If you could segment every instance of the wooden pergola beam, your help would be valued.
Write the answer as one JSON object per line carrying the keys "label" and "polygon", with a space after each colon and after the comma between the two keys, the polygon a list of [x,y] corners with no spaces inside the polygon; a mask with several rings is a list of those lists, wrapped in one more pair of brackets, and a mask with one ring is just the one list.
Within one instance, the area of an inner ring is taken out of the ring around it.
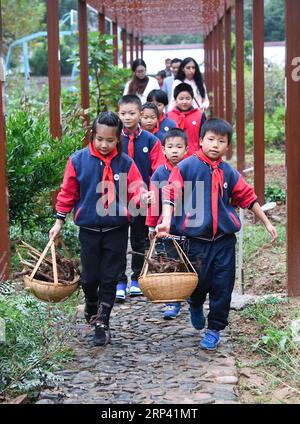
{"label": "wooden pergola beam", "polygon": [[122,58],[123,68],[127,68],[127,32],[125,28],[123,28],[121,33],[122,43]]}
{"label": "wooden pergola beam", "polygon": [[131,66],[134,60],[134,39],[133,41],[134,37],[132,32],[130,35],[129,33],[129,37],[130,53],[130,64]]}
{"label": "wooden pergola beam", "polygon": [[118,65],[118,28],[117,21],[113,22],[113,65]]}
{"label": "wooden pergola beam", "polygon": [[53,138],[57,138],[61,140],[62,136],[60,105],[60,72],[59,49],[59,4],[58,0],[46,0],[47,10],[47,22],[48,44],[48,68],[49,90],[49,101],[50,123],[50,132]]}
{"label": "wooden pergola beam", "polygon": [[224,49],[223,44],[224,30],[223,17],[218,23],[218,47],[219,69],[219,76],[218,80],[219,90],[219,113],[218,113],[220,118],[224,118]]}
{"label": "wooden pergola beam", "polygon": [[136,59],[140,58],[139,57],[139,38],[137,35],[135,38],[135,49]]}
{"label": "wooden pergola beam", "polygon": [[209,33],[208,46],[208,50],[209,66],[208,64],[209,70],[209,75],[208,86],[210,106],[210,112],[212,116],[213,108],[213,61],[213,36],[212,32]]}
{"label": "wooden pergola beam", "polygon": [[103,6],[103,11],[98,13],[98,29],[101,34],[105,34],[106,33],[105,22],[105,15],[104,8]]}
{"label": "wooden pergola beam", "polygon": [[300,100],[300,28],[299,24],[300,20],[300,4],[298,0],[285,0],[286,32],[286,86],[287,90],[286,95],[286,151],[287,173],[287,262],[288,284],[288,292],[289,296],[300,296],[300,224],[300,168],[299,164],[300,152],[300,127],[299,122]]}
{"label": "wooden pergola beam", "polygon": [[[231,37],[231,8],[226,10],[225,17],[225,91],[226,95],[225,100],[225,117],[228,122],[232,125],[232,68],[231,70],[232,62]],[[232,143],[228,149],[226,153],[226,159],[229,160],[232,158]]]}
{"label": "wooden pergola beam", "polygon": [[[78,19],[79,33],[80,55],[80,74],[81,96],[81,106],[83,110],[89,109],[89,83],[88,60],[88,41],[87,18],[87,6],[85,0],[78,0]],[[86,114],[83,124],[85,128],[89,125],[89,118]],[[85,142],[86,144],[88,140],[86,138]]]}
{"label": "wooden pergola beam", "polygon": [[260,0],[253,0],[253,16],[253,28],[256,28],[253,32],[253,103],[254,125],[254,188],[260,203],[264,203],[265,174],[264,151],[265,146],[264,137],[264,3]]}
{"label": "wooden pergola beam", "polygon": [[213,42],[213,64],[212,68],[213,86],[213,115],[216,117],[218,114],[218,62],[218,31],[217,26],[215,26],[212,32]]}
{"label": "wooden pergola beam", "polygon": [[140,47],[141,55],[141,59],[143,59],[144,51],[144,42],[143,37],[140,41]]}
{"label": "wooden pergola beam", "polygon": [[2,53],[2,24],[1,1],[0,2],[0,206],[1,204],[0,211],[0,281],[9,279],[10,256],[9,239],[9,234],[8,201],[7,179],[6,170],[6,134],[5,130],[4,107],[4,67]]}
{"label": "wooden pergola beam", "polygon": [[236,0],[235,12],[236,14],[236,133],[237,147],[237,169],[241,174],[245,166],[245,103],[244,80],[244,0]]}

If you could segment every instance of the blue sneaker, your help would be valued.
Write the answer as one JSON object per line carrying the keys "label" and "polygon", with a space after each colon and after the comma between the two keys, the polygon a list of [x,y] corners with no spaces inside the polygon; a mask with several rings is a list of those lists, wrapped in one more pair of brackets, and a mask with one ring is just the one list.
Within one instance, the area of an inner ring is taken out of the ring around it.
{"label": "blue sneaker", "polygon": [[179,302],[175,302],[177,303],[170,303],[166,305],[166,308],[164,312],[163,318],[167,320],[173,319],[179,316],[180,315],[181,303]]}
{"label": "blue sneaker", "polygon": [[194,328],[198,330],[202,330],[205,326],[205,317],[203,311],[203,305],[197,306],[198,307],[193,306],[190,302],[190,312],[191,322]]}
{"label": "blue sneaker", "polygon": [[132,279],[131,284],[129,291],[130,296],[138,296],[143,295],[142,291],[139,287],[138,282],[139,281],[133,280]]}
{"label": "blue sneaker", "polygon": [[117,301],[121,301],[125,300],[126,296],[127,283],[125,282],[121,282],[117,284],[116,293],[116,299]]}
{"label": "blue sneaker", "polygon": [[200,342],[199,346],[203,349],[212,351],[216,349],[218,344],[219,344],[220,334],[219,336],[219,332],[220,331],[207,329],[205,333],[204,337]]}

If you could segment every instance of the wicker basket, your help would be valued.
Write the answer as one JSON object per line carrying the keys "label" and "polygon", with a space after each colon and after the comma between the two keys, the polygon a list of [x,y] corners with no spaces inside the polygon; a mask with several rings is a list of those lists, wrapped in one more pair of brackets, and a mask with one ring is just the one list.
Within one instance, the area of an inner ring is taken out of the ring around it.
{"label": "wicker basket", "polygon": [[[140,288],[148,299],[155,303],[177,302],[186,300],[193,292],[197,286],[198,282],[198,276],[194,268],[179,245],[173,238],[172,240],[180,258],[185,265],[188,272],[159,273],[147,274],[148,268],[148,263],[146,259],[141,274],[138,280]],[[147,255],[147,259],[150,259],[153,253],[156,241],[156,237],[152,241],[150,248]]]}
{"label": "wicker basket", "polygon": [[[62,301],[66,299],[78,288],[79,284],[79,278],[78,274],[69,284],[65,284],[59,283],[58,279],[56,259],[54,239],[50,239],[47,245],[41,255],[35,267],[30,276],[25,275],[23,278],[24,279],[25,287],[29,288],[32,293],[39,299],[48,302],[58,302]],[[52,259],[54,282],[47,282],[39,280],[33,278],[45,256],[47,252],[51,246]]]}

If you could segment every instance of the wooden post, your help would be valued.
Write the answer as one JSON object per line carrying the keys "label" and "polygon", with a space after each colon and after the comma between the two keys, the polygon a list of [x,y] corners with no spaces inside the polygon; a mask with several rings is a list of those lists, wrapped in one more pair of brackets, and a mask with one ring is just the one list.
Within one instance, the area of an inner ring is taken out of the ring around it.
{"label": "wooden post", "polygon": [[135,37],[135,45],[136,59],[140,58],[139,57],[139,37],[137,37],[139,36]]}
{"label": "wooden post", "polygon": [[[80,71],[81,93],[81,107],[85,110],[89,108],[89,83],[88,60],[88,43],[87,20],[87,6],[85,0],[78,0],[78,14],[79,32],[80,54]],[[85,118],[83,124],[84,127],[87,128],[89,124],[89,116],[85,114]],[[85,139],[85,144],[89,143],[87,136]]]}
{"label": "wooden post", "polygon": [[299,24],[300,20],[300,4],[298,0],[285,0],[286,30],[286,80],[287,84],[286,107],[286,147],[287,169],[287,262],[288,284],[288,296],[299,296],[300,294],[300,233],[300,169],[299,163],[300,153],[300,127],[299,122],[300,100],[300,28]]}
{"label": "wooden post", "polygon": [[253,32],[253,94],[254,130],[254,188],[260,203],[264,203],[265,176],[264,171],[265,166],[264,159],[264,2],[257,0],[253,0],[253,28],[256,28]]}
{"label": "wooden post", "polygon": [[106,33],[105,22],[105,15],[104,8],[103,6],[103,11],[102,13],[98,13],[98,23],[99,31],[101,34],[105,34]]}
{"label": "wooden post", "polygon": [[212,117],[213,113],[213,35],[212,30],[209,34],[209,41],[208,45],[209,51],[209,87],[208,91],[209,91],[210,110],[210,114]]}
{"label": "wooden post", "polygon": [[118,65],[118,30],[117,21],[113,22],[113,65]]}
{"label": "wooden post", "polygon": [[9,241],[9,231],[8,224],[9,220],[8,215],[8,193],[7,186],[6,163],[6,134],[5,130],[4,107],[4,67],[2,53],[2,24],[1,1],[0,2],[0,206],[1,204],[0,211],[0,281],[9,279],[10,254]]}
{"label": "wooden post", "polygon": [[143,59],[144,51],[144,42],[143,37],[140,41],[140,47],[141,55],[141,59]]}
{"label": "wooden post", "polygon": [[[225,18],[225,74],[226,96],[226,114],[225,116],[227,121],[232,125],[232,72],[231,68],[232,64],[231,38],[231,7],[226,11]],[[226,154],[226,159],[229,160],[232,158],[232,145],[230,145],[228,150]]]}
{"label": "wooden post", "polygon": [[127,68],[127,33],[126,29],[122,29],[121,35],[122,41],[122,58],[123,68]]}
{"label": "wooden post", "polygon": [[218,115],[218,105],[219,107],[218,100],[218,60],[217,37],[217,33],[218,31],[217,26],[215,26],[212,33],[213,35],[213,114],[216,118]]}
{"label": "wooden post", "polygon": [[130,33],[129,37],[130,47],[130,64],[131,66],[134,60],[134,53],[133,38],[134,38],[132,33],[131,35]]}
{"label": "wooden post", "polygon": [[49,100],[50,122],[50,132],[53,138],[57,138],[61,140],[62,136],[61,121],[60,79],[60,72],[59,49],[59,4],[58,0],[47,0],[46,4],[47,6],[47,21],[48,43],[48,68],[49,90]]}
{"label": "wooden post", "polygon": [[237,151],[237,168],[240,173],[243,171],[245,164],[245,104],[244,81],[244,0],[236,0],[236,129]]}
{"label": "wooden post", "polygon": [[218,23],[219,30],[218,31],[219,38],[218,42],[219,60],[219,79],[218,77],[219,85],[219,115],[220,119],[225,117],[224,112],[224,58],[223,37],[223,31],[224,27],[223,23],[223,19],[221,19]]}

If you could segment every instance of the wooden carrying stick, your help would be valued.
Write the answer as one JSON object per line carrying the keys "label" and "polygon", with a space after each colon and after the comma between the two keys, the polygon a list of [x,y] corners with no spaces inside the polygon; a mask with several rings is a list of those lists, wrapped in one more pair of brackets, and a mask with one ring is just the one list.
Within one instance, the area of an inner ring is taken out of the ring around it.
{"label": "wooden carrying stick", "polygon": [[46,255],[48,250],[50,247],[54,242],[54,238],[51,238],[47,244],[38,261],[29,278],[31,280],[32,280],[38,269],[41,263]]}

